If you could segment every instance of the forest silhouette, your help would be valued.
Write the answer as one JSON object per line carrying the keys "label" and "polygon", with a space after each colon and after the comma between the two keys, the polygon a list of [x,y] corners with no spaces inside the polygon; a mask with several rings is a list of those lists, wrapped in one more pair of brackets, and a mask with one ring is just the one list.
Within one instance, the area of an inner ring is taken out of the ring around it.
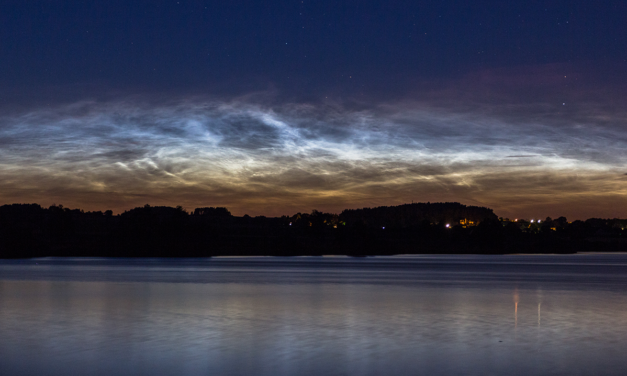
{"label": "forest silhouette", "polygon": [[57,205],[44,208],[37,204],[16,204],[0,206],[0,258],[61,257],[174,257],[338,255],[364,256],[406,254],[468,254],[609,252],[627,251],[627,219],[592,219],[570,222],[563,217],[538,221],[512,220],[497,217],[492,209],[455,203],[414,203],[396,206],[344,210],[340,215],[316,211],[279,217],[233,216],[225,207],[199,207],[189,213],[182,208],[144,205],[114,216],[111,211],[86,212]]}

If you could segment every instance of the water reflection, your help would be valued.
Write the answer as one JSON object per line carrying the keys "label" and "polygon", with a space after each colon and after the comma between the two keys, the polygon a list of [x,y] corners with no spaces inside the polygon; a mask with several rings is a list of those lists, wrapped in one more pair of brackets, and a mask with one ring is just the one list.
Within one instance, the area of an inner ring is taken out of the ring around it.
{"label": "water reflection", "polygon": [[538,328],[540,328],[541,324],[541,302],[539,302],[538,305]]}
{"label": "water reflection", "polygon": [[[25,262],[0,262],[0,374],[66,375],[71,373],[110,374],[141,374],[300,375],[465,374],[469,375],[590,374],[623,375],[627,362],[622,355],[627,349],[627,297],[622,293],[627,279],[627,256],[610,266],[608,259],[596,257],[588,265],[578,260],[528,259],[521,265],[502,262],[503,258],[384,259],[352,260],[340,259],[182,260],[180,264],[155,260],[140,262],[134,260],[74,261],[44,260],[32,265]],[[514,304],[514,322],[512,327],[512,299]]]}
{"label": "water reflection", "polygon": [[515,303],[514,314],[514,320],[515,324],[514,327],[517,328],[518,324],[518,311],[519,295],[517,287],[514,291],[513,295],[514,305]]}

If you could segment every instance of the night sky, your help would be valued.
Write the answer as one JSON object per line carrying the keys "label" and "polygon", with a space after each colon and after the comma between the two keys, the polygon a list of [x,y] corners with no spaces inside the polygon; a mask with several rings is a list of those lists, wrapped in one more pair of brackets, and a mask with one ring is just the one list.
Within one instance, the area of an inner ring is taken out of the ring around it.
{"label": "night sky", "polygon": [[541,218],[564,215],[571,219],[627,216],[627,1],[318,1],[267,1],[133,0],[80,1],[2,0],[0,4],[0,203],[34,203],[119,212],[143,204],[194,207],[225,206],[236,215],[278,215],[319,210],[339,213],[342,209],[419,202],[454,201],[493,208],[497,215],[514,218]]}

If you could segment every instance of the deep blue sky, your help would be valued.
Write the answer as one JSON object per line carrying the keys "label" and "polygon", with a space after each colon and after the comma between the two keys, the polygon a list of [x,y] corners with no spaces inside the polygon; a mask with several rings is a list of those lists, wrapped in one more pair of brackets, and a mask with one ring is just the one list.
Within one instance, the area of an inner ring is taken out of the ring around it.
{"label": "deep blue sky", "polygon": [[352,92],[382,90],[395,95],[417,81],[456,77],[481,69],[556,63],[624,63],[627,58],[627,1],[272,1],[200,1],[194,0],[20,1],[3,0],[0,6],[0,83],[6,87],[29,90],[44,85],[91,84],[126,90],[196,90],[216,92],[236,92],[273,87],[304,92],[323,93],[326,89]]}
{"label": "deep blue sky", "polygon": [[0,1],[0,203],[34,202],[117,212],[139,205],[227,206],[235,213],[277,215],[316,209],[338,212],[345,208],[398,204],[414,201],[452,201],[493,207],[498,215],[528,218],[565,215],[572,218],[625,216],[627,204],[627,1],[127,1]]}

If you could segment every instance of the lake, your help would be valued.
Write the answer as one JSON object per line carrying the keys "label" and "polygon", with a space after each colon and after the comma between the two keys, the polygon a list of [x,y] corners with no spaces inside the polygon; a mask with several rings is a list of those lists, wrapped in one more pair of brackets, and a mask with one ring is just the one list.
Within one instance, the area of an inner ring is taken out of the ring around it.
{"label": "lake", "polygon": [[625,375],[627,369],[627,254],[581,254],[573,255],[477,256],[407,256],[363,258],[335,257],[173,259],[64,259],[0,260],[0,375],[456,375]]}

